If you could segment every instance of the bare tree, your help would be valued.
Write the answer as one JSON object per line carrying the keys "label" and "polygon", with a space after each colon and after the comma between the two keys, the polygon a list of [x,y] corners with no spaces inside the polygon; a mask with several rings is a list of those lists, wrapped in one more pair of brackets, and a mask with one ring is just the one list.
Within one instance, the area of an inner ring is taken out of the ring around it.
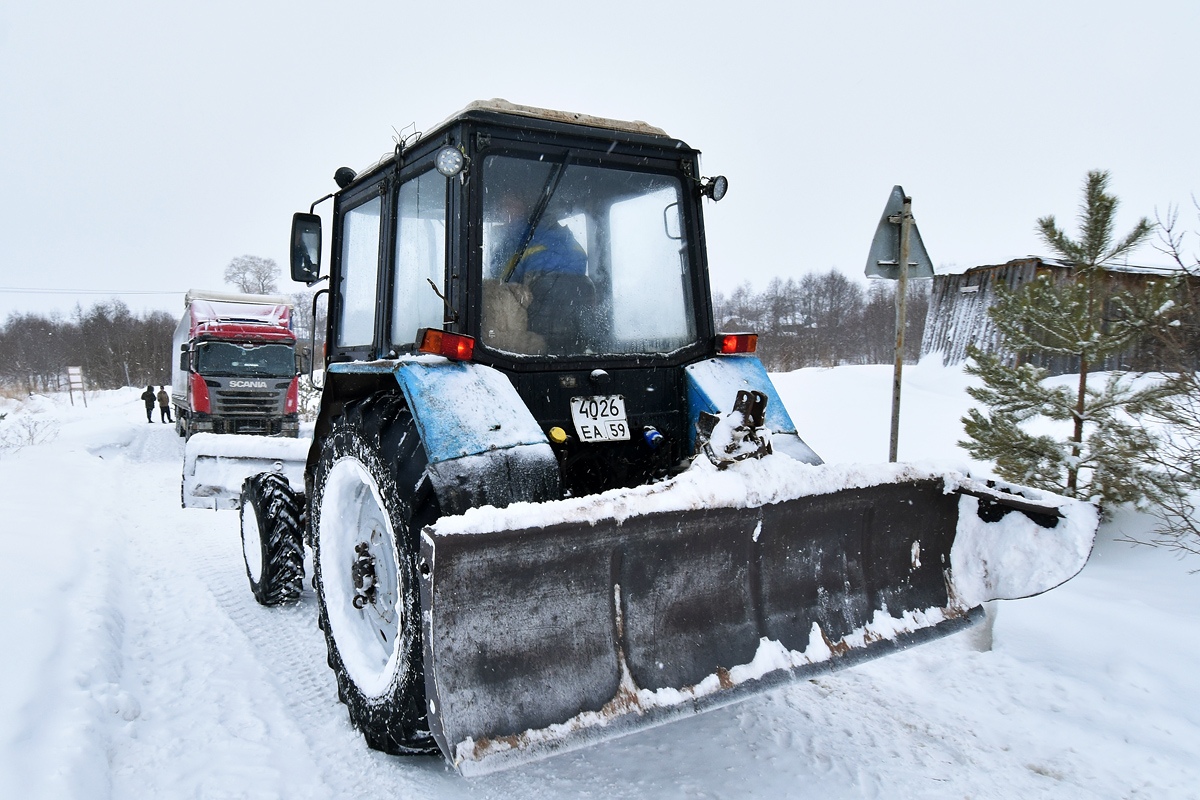
{"label": "bare tree", "polygon": [[[1133,541],[1200,556],[1200,381],[1200,278],[1200,256],[1184,254],[1185,232],[1178,228],[1178,209],[1170,208],[1165,219],[1157,218],[1160,242],[1155,247],[1174,261],[1180,271],[1176,284],[1176,307],[1161,315],[1163,323],[1152,328],[1157,339],[1168,379],[1178,390],[1178,394],[1152,407],[1151,414],[1164,426],[1154,455],[1157,465],[1172,476],[1172,490],[1165,492],[1154,510],[1160,525],[1148,536]],[[1194,202],[1199,217],[1200,207]]]}
{"label": "bare tree", "polygon": [[279,267],[274,260],[251,255],[243,255],[233,259],[225,269],[224,278],[226,282],[234,286],[244,293],[266,294],[278,292]]}
{"label": "bare tree", "polygon": [[835,269],[831,269],[825,274],[806,274],[799,283],[801,335],[799,344],[804,355],[804,364],[834,366],[840,363],[861,363],[861,332],[859,323],[864,303],[864,289]]}
{"label": "bare tree", "polygon": [[[769,370],[782,371],[821,365],[891,363],[894,353],[894,286],[894,282],[882,281],[872,285],[870,293],[834,268],[825,273],[809,273],[798,279],[772,278],[763,292],[755,292],[748,282],[741,284],[728,296],[716,291],[713,296],[715,320],[719,331],[752,331],[759,334],[758,355]],[[906,356],[910,362],[917,360],[929,301],[930,281],[909,281],[909,308],[906,338]]]}
{"label": "bare tree", "polygon": [[69,321],[56,314],[48,318],[35,314],[11,315],[0,328],[0,385],[18,386],[27,391],[58,390],[68,365],[82,366],[90,387],[108,389],[131,385],[167,384],[171,374],[171,344],[175,321],[171,315],[160,310],[136,317],[119,299],[99,303],[87,311],[78,306]]}
{"label": "bare tree", "polygon": [[312,363],[306,359],[315,359],[317,369],[322,369],[321,355],[324,351],[327,317],[327,296],[317,301],[314,308],[315,289],[306,289],[290,294],[294,305],[292,317],[292,325],[297,338],[297,350],[305,356],[305,364]]}
{"label": "bare tree", "polygon": [[[869,286],[868,296],[863,309],[862,328],[865,362],[870,363],[885,364],[894,360],[896,308],[895,294],[897,281],[889,280],[873,280]],[[907,284],[910,289],[909,303],[913,300],[911,289],[920,282],[911,280]],[[910,310],[907,314],[907,320],[912,321],[917,315]],[[908,336],[906,330],[906,349],[912,340]]]}

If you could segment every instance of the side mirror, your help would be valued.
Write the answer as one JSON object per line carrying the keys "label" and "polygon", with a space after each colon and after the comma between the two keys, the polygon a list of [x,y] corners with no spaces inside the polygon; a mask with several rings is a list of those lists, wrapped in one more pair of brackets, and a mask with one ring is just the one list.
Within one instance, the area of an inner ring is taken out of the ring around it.
{"label": "side mirror", "polygon": [[322,229],[321,219],[318,215],[307,213],[297,213],[293,215],[291,241],[291,275],[293,280],[311,285],[319,279],[320,269]]}

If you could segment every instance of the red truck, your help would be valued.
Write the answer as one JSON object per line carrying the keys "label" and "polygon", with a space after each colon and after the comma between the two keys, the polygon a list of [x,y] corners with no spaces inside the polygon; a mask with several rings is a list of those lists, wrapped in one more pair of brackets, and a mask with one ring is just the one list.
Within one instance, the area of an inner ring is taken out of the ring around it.
{"label": "red truck", "polygon": [[184,438],[200,432],[296,437],[299,429],[296,337],[291,325],[292,301],[285,296],[239,294],[192,290],[185,295],[185,310],[174,335],[174,351],[178,356],[173,369],[172,400],[176,413],[176,429]]}

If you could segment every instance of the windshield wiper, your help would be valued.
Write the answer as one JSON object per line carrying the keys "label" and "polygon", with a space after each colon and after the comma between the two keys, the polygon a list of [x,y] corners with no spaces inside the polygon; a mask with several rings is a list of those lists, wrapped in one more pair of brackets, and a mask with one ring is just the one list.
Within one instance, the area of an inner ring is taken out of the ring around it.
{"label": "windshield wiper", "polygon": [[548,177],[538,201],[534,208],[528,223],[524,236],[516,253],[501,279],[506,283],[510,281],[522,259],[532,239],[551,198],[556,191],[572,155],[569,150],[562,162],[554,164],[554,168]]}

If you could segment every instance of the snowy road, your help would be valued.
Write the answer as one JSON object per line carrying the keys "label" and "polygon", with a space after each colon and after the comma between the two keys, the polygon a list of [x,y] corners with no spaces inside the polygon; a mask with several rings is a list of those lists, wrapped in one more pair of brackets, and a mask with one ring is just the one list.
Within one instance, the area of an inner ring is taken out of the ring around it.
{"label": "snowy road", "polygon": [[[178,499],[182,443],[168,425],[138,423],[136,390],[96,394],[86,410],[61,398],[33,399],[21,410],[61,426],[57,440],[0,456],[0,591],[8,611],[0,624],[5,648],[0,687],[0,798],[757,797],[1200,798],[1200,704],[1193,666],[1200,661],[1199,578],[1166,555],[1105,540],[1080,578],[1042,597],[1000,604],[990,651],[980,631],[943,640],[743,704],[496,775],[465,781],[436,758],[393,758],[368,750],[349,724],[327,667],[311,589],[297,607],[266,610],[255,603],[246,585],[235,512],[181,510]],[[861,395],[866,380],[886,387],[891,371],[802,371],[781,382],[781,391],[820,384],[821,404],[838,409],[830,394]],[[1104,528],[1108,539],[1148,521],[1128,513]],[[952,371],[942,401],[962,404]],[[946,457],[945,445],[933,439],[929,456]]]}

